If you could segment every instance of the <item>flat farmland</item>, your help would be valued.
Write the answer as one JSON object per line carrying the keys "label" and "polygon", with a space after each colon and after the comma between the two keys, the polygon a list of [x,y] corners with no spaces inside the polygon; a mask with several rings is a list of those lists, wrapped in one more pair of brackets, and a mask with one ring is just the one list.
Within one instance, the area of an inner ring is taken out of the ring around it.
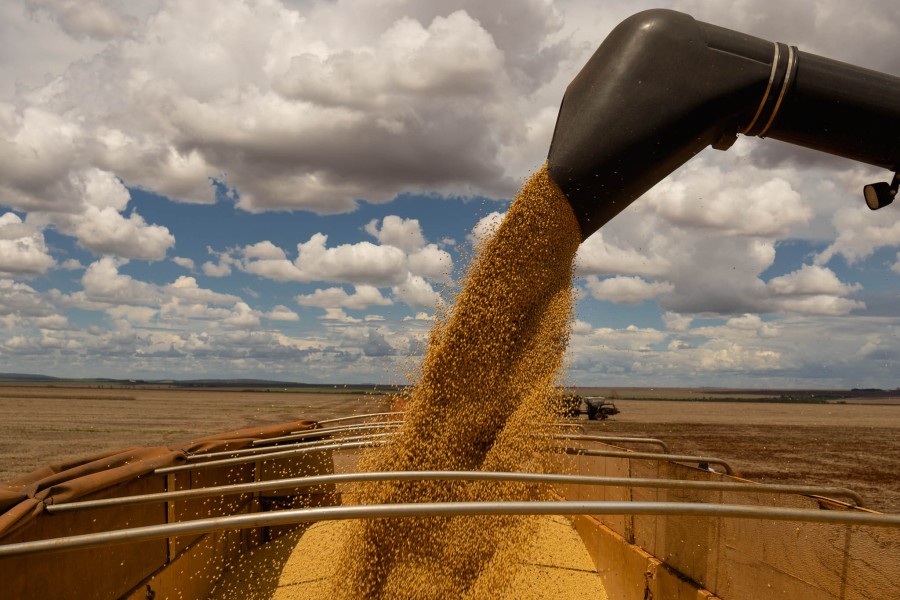
{"label": "flat farmland", "polygon": [[[849,487],[860,493],[870,508],[887,512],[900,513],[900,405],[877,405],[850,403],[806,404],[760,402],[670,401],[615,399],[615,403],[621,412],[607,421],[583,421],[591,433],[611,435],[638,435],[663,439],[673,453],[712,456],[727,460],[739,476],[759,482],[826,485]],[[640,445],[631,448],[646,451],[651,447]]]}
{"label": "flat farmland", "polygon": [[95,388],[60,386],[0,386],[0,483],[43,466],[103,451],[142,446],[174,446],[201,437],[257,425],[274,424],[303,419],[325,419],[358,413],[381,412],[390,402],[384,396],[337,392],[251,391],[224,389],[195,390],[112,387]]}
{"label": "flat farmland", "polygon": [[[640,435],[664,439],[673,453],[715,456],[730,461],[739,476],[762,482],[802,483],[851,487],[862,494],[871,508],[900,514],[900,405],[847,403],[807,404],[746,401],[760,394],[729,392],[728,397],[743,399],[737,403],[706,400],[614,399],[622,413],[607,421],[582,421],[589,432],[613,435]],[[176,445],[199,437],[255,425],[280,423],[304,418],[319,419],[386,410],[391,397],[359,393],[278,391],[63,387],[0,385],[0,482],[45,465],[103,451],[136,446]],[[686,390],[655,390],[655,398],[687,396]],[[647,446],[632,446],[645,451]]]}

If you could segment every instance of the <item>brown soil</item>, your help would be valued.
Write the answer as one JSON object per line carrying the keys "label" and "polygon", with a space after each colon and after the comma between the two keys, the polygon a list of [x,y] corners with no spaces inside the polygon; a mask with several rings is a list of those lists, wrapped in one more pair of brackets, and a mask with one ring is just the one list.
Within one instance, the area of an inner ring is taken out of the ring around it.
{"label": "brown soil", "polygon": [[366,396],[359,394],[170,389],[25,386],[0,386],[0,483],[43,466],[117,448],[144,446],[173,446],[197,438],[260,424],[277,424],[306,418],[324,419],[353,414],[387,410],[389,400],[382,396]]}
{"label": "brown soil", "polygon": [[[587,430],[608,434],[646,435],[666,440],[672,452],[711,455],[728,460],[741,476],[758,481],[848,486],[862,494],[871,508],[900,514],[900,406],[845,404],[802,405],[796,404],[615,400],[622,413],[607,421],[585,422]],[[0,482],[54,462],[128,446],[172,445],[209,434],[219,433],[255,424],[284,422],[304,418],[321,419],[386,409],[387,399],[356,394],[84,388],[68,387],[0,386]]]}
{"label": "brown soil", "polygon": [[[860,493],[870,508],[886,512],[900,513],[900,406],[825,404],[819,405],[717,402],[690,402],[615,400],[621,413],[607,421],[585,422],[590,432],[619,435],[642,435],[661,439],[667,443],[672,453],[713,456],[727,460],[740,476],[760,482],[827,485],[848,487]],[[648,446],[633,448],[648,451]]]}

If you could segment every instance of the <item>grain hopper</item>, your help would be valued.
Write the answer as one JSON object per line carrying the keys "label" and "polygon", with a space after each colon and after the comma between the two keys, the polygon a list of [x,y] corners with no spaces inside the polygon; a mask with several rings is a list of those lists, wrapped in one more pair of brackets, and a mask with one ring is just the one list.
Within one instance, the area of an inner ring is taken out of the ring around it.
{"label": "grain hopper", "polygon": [[894,173],[891,183],[879,182],[864,186],[864,199],[873,211],[891,203],[900,184],[900,78],[811,54],[782,43],[776,43],[695,20],[688,15],[668,10],[651,10],[634,15],[615,28],[568,87],[563,100],[548,158],[548,169],[571,203],[586,239],[628,205],[707,146],[726,151],[741,134],[775,139],[883,168]]}
{"label": "grain hopper", "polygon": [[[390,413],[293,424],[203,439],[176,449],[134,449],[55,466],[0,489],[0,576],[5,594],[15,597],[158,599],[172,597],[206,598],[245,566],[255,597],[316,597],[327,569],[311,577],[283,580],[281,569],[292,560],[327,555],[325,544],[302,546],[312,528],[286,553],[280,540],[297,541],[299,524],[353,519],[515,514],[569,516],[579,537],[574,542],[588,558],[589,569],[562,562],[535,566],[554,581],[588,570],[602,583],[596,597],[648,599],[900,598],[900,517],[867,511],[858,493],[835,487],[757,484],[737,477],[734,465],[717,457],[673,454],[663,440],[592,435],[571,422],[551,431],[534,431],[535,445],[552,449],[555,469],[550,473],[418,471],[357,472],[359,449],[389,442],[402,430],[400,414]],[[898,168],[900,80],[703,23],[670,11],[650,11],[631,18],[615,30],[567,91],[550,151],[549,168],[575,210],[585,239],[645,191],[707,145],[725,149],[738,133],[773,137],[893,170]],[[359,506],[341,504],[349,483],[389,480],[509,480],[556,485],[555,501],[386,504]],[[891,182],[868,185],[864,195],[871,208],[883,207],[896,194],[897,176]],[[525,588],[539,597],[551,588],[532,585]]]}

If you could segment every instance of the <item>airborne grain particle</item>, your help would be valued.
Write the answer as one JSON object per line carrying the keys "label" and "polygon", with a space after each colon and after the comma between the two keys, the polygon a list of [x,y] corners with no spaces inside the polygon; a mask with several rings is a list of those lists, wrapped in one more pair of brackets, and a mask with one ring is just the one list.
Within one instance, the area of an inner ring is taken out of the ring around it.
{"label": "airborne grain particle", "polygon": [[[564,196],[543,168],[524,186],[495,232],[479,246],[453,305],[439,315],[415,384],[408,394],[406,420],[399,435],[390,444],[367,451],[359,461],[362,470],[467,470],[542,471],[541,455],[535,452],[535,433],[555,419],[559,380],[572,317],[572,263],[581,238],[579,227]],[[333,580],[332,598],[398,599],[493,598],[509,583],[518,562],[512,558],[533,533],[535,520],[527,517],[458,517],[355,521]],[[352,497],[362,504],[489,500],[533,500],[546,498],[546,488],[518,483],[472,482],[386,482],[358,486]]]}

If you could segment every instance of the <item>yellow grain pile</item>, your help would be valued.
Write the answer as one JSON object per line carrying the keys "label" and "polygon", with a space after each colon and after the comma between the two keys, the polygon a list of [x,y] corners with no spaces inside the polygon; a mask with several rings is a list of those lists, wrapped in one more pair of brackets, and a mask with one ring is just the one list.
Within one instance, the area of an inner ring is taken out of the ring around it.
{"label": "yellow grain pile", "polygon": [[[542,470],[541,460],[535,456],[536,438],[533,434],[555,418],[558,384],[572,316],[572,263],[581,237],[568,202],[544,169],[528,180],[495,233],[480,245],[464,279],[461,291],[436,324],[415,385],[408,396],[406,420],[396,441],[366,453],[360,462],[363,470]],[[510,560],[533,532],[535,520],[522,517],[464,517],[359,521],[344,550],[330,598],[400,599],[495,598],[510,579],[517,560]],[[366,504],[408,502],[541,499],[548,491],[523,484],[439,482],[435,483],[385,483],[358,487],[354,500]]]}

